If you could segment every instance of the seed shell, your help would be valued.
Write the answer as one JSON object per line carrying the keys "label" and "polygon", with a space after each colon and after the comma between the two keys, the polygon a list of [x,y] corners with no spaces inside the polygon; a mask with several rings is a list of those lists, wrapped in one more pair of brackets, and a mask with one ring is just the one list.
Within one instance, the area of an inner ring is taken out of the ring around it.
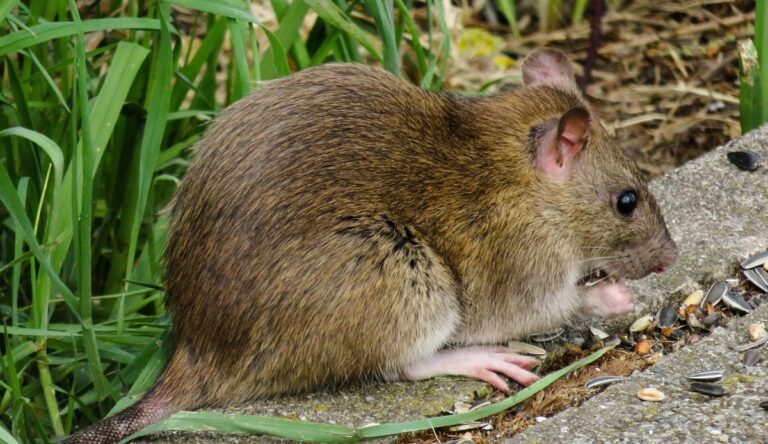
{"label": "seed shell", "polygon": [[710,303],[714,306],[718,304],[727,290],[728,286],[726,282],[717,282],[711,286],[706,295],[702,301],[700,307],[703,308],[706,306],[706,303]]}
{"label": "seed shell", "polygon": [[637,397],[644,401],[659,402],[665,399],[664,393],[655,388],[643,388],[637,392]]}
{"label": "seed shell", "polygon": [[607,376],[602,376],[590,379],[585,385],[586,388],[589,389],[595,388],[601,386],[623,381],[626,378],[619,376],[605,375]]}
{"label": "seed shell", "polygon": [[706,383],[695,382],[690,385],[691,390],[710,396],[717,397],[725,395],[725,390],[722,386],[718,384]]}
{"label": "seed shell", "polygon": [[768,410],[768,400],[764,401],[763,401],[758,405],[762,408],[766,410]]}
{"label": "seed shell", "polygon": [[677,311],[671,306],[663,306],[659,311],[657,315],[658,323],[658,327],[661,329],[667,328],[673,326],[679,317]]}
{"label": "seed shell", "polygon": [[753,284],[757,287],[764,292],[768,292],[768,283],[763,277],[760,273],[758,273],[757,269],[750,269],[743,271],[744,276]]}
{"label": "seed shell", "polygon": [[647,330],[653,321],[654,317],[651,315],[646,315],[639,318],[635,321],[633,323],[629,328],[630,332],[636,333]]}
{"label": "seed shell", "polygon": [[689,376],[688,379],[698,381],[716,381],[722,379],[724,372],[721,370],[712,370],[708,371],[704,371]]}
{"label": "seed shell", "polygon": [[762,158],[761,154],[751,151],[735,151],[727,153],[728,160],[739,169],[747,171],[755,171],[760,165]]}
{"label": "seed shell", "polygon": [[481,429],[482,430],[491,430],[493,426],[489,423],[485,422],[469,422],[467,423],[461,424],[454,426],[448,428],[448,430],[453,432],[473,430]]}
{"label": "seed shell", "polygon": [[546,350],[543,349],[534,345],[523,342],[513,341],[509,341],[507,346],[511,351],[517,353],[533,355],[542,356],[547,354]]}
{"label": "seed shell", "polygon": [[685,300],[683,301],[683,305],[686,307],[694,305],[699,305],[703,298],[704,294],[703,290],[696,290],[687,296]]}
{"label": "seed shell", "polygon": [[740,264],[741,268],[745,269],[749,269],[753,268],[758,267],[768,262],[768,251],[764,251],[756,254],[746,259]]}
{"label": "seed shell", "polygon": [[742,357],[742,363],[746,366],[752,366],[756,365],[762,361],[761,353],[759,349],[751,349],[746,351]]}
{"label": "seed shell", "polygon": [[617,346],[621,343],[621,339],[618,335],[614,334],[613,334],[604,339],[603,342],[606,347],[610,347]]}
{"label": "seed shell", "polygon": [[739,352],[745,351],[751,349],[759,347],[767,343],[768,343],[768,335],[767,335],[762,338],[756,341],[741,345],[736,347],[735,350]]}
{"label": "seed shell", "polygon": [[590,326],[590,332],[596,337],[602,340],[603,340],[609,337],[609,335],[605,332],[595,327]]}
{"label": "seed shell", "polygon": [[731,308],[744,313],[750,313],[753,309],[740,295],[732,291],[728,291],[723,295],[722,299],[725,304]]}

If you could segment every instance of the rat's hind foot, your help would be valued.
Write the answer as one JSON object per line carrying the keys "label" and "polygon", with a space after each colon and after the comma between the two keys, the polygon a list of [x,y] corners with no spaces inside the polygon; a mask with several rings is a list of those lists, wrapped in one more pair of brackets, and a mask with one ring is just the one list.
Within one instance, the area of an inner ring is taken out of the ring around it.
{"label": "rat's hind foot", "polygon": [[401,373],[402,378],[412,380],[420,380],[443,375],[461,375],[481,380],[502,391],[510,391],[507,382],[499,375],[504,375],[525,386],[529,385],[537,380],[538,376],[528,370],[539,364],[538,360],[511,352],[507,347],[482,347],[478,346],[449,350],[444,350],[415,362]]}

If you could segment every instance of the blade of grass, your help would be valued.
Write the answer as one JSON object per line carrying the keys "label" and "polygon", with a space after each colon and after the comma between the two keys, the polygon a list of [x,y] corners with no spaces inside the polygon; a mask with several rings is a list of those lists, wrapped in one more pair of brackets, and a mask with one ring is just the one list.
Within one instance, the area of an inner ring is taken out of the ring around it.
{"label": "blade of grass", "polygon": [[234,58],[233,62],[236,70],[234,94],[232,101],[238,100],[248,94],[250,87],[249,64],[247,59],[246,50],[246,46],[244,34],[244,23],[233,19],[228,19],[228,25]]}
{"label": "blade of grass", "polygon": [[303,0],[324,20],[330,24],[341,29],[358,43],[363,46],[374,59],[378,62],[383,62],[383,57],[367,37],[364,32],[357,27],[348,16],[330,0]]}
{"label": "blade of grass", "polygon": [[411,45],[414,50],[416,57],[419,70],[419,74],[423,77],[427,69],[427,57],[421,44],[421,40],[420,33],[408,9],[402,0],[395,0],[395,3],[398,9],[406,27],[411,35]]}
{"label": "blade of grass", "polygon": [[[270,47],[267,49],[262,57],[261,70],[261,77],[265,80],[286,76],[284,67],[288,65],[287,55],[285,53],[285,48],[289,48],[296,42],[300,41],[299,36],[299,31],[309,10],[309,5],[303,1],[293,1],[284,13],[280,22],[280,27],[273,33],[265,26],[261,26],[270,41]],[[279,42],[279,45],[271,43],[274,41]]]}
{"label": "blade of grass", "polygon": [[243,20],[255,24],[259,24],[259,20],[255,17],[240,4],[224,0],[213,1],[205,0],[170,0],[171,3],[187,8],[235,19]]}
{"label": "blade of grass", "polygon": [[[29,31],[23,30],[17,31],[0,38],[0,57],[7,54],[54,39],[73,36],[77,33],[77,26],[72,22],[51,22],[30,27]],[[107,18],[83,21],[83,31],[87,33],[119,29],[126,30],[160,30],[160,24],[156,19],[134,18]]]}
{"label": "blade of grass", "polygon": [[739,73],[740,83],[740,96],[739,100],[740,112],[739,116],[740,120],[741,131],[744,134],[755,128],[759,125],[760,113],[755,108],[755,99],[758,95],[756,92],[759,73],[758,56],[755,46],[750,38],[738,42],[740,69]]}
{"label": "blade of grass", "polygon": [[52,140],[46,136],[38,132],[21,127],[14,127],[0,131],[0,137],[15,136],[24,138],[40,146],[50,159],[53,165],[55,186],[57,187],[61,184],[64,167],[64,156],[60,147]]}
{"label": "blade of grass", "polygon": [[[21,277],[21,263],[15,263],[15,259],[12,263],[13,264],[11,290],[11,310],[12,326],[18,326],[18,300]],[[14,258],[21,258],[26,256],[22,254],[23,250],[23,235],[20,231],[20,227],[16,225],[14,237]],[[18,192],[19,199],[22,203],[26,202],[29,179],[25,177],[19,181]],[[7,267],[4,265],[3,269]]]}
{"label": "blade of grass", "polygon": [[759,68],[759,74],[756,79],[755,83],[757,87],[752,111],[758,114],[758,125],[768,122],[768,25],[767,21],[768,7],[765,0],[759,0],[756,2],[755,19],[755,35],[754,40],[758,58]]}
{"label": "blade of grass", "polygon": [[16,7],[20,0],[0,0],[0,25],[6,19],[15,6]]}
{"label": "blade of grass", "polygon": [[[75,50],[76,96],[78,109],[76,111],[80,118],[80,127],[78,133],[77,118],[72,119],[73,138],[75,141],[80,133],[81,141],[73,163],[73,180],[81,186],[73,185],[73,221],[76,227],[75,234],[75,256],[78,268],[78,280],[79,306],[85,350],[92,382],[102,398],[110,395],[110,386],[103,369],[93,326],[91,297],[92,293],[91,282],[92,265],[91,248],[93,175],[94,167],[94,154],[92,146],[90,113],[88,106],[88,83],[89,77],[86,66],[87,60],[85,52],[85,34],[75,0],[69,0],[70,9],[77,31],[75,38]],[[82,203],[77,213],[79,196]]]}
{"label": "blade of grass", "polygon": [[267,37],[270,43],[270,48],[273,59],[271,64],[265,64],[263,59],[262,63],[263,68],[262,75],[265,80],[274,77],[267,77],[271,71],[267,71],[267,67],[272,66],[277,77],[282,77],[290,75],[290,69],[288,65],[287,56],[283,47],[278,37],[268,29],[262,26],[262,30]]}
{"label": "blade of grass", "polygon": [[393,74],[400,76],[399,51],[398,45],[396,39],[393,12],[394,7],[392,0],[365,0],[365,5],[367,9],[372,15],[382,43],[384,67]]}
{"label": "blade of grass", "polygon": [[515,37],[520,37],[519,27],[517,22],[516,9],[514,0],[498,0],[498,5],[500,10],[506,19],[511,33]]}

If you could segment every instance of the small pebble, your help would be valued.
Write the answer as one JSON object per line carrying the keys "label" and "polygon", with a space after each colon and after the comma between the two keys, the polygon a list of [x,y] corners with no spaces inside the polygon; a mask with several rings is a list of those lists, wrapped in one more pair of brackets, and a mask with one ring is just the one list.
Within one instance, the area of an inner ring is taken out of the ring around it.
{"label": "small pebble", "polygon": [[747,171],[754,171],[759,167],[762,159],[761,155],[752,151],[735,151],[727,153],[728,160],[738,168]]}
{"label": "small pebble", "polygon": [[765,335],[766,335],[766,331],[763,323],[750,323],[748,327],[749,336],[752,341],[756,341],[760,339]]}
{"label": "small pebble", "polygon": [[742,357],[742,363],[746,366],[753,366],[759,364],[762,359],[761,355],[760,350],[755,348],[756,349],[751,349],[746,351]]}
{"label": "small pebble", "polygon": [[665,394],[655,388],[645,388],[638,391],[637,394],[638,398],[644,401],[659,402],[665,399]]}

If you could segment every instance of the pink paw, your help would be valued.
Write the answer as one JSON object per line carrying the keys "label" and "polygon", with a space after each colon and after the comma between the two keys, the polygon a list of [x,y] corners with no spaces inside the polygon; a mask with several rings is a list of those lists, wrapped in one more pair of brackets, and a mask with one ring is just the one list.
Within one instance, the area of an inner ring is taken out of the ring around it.
{"label": "pink paw", "polygon": [[505,347],[469,347],[459,349],[442,351],[416,362],[402,372],[404,379],[420,380],[442,375],[456,375],[465,376],[481,380],[502,391],[509,391],[509,386],[501,375],[504,375],[525,386],[529,385],[537,380],[538,376],[527,370],[539,365],[539,361],[533,358],[514,353]]}
{"label": "pink paw", "polygon": [[592,314],[606,318],[615,318],[632,312],[634,308],[633,301],[633,296],[621,281],[614,283],[601,283],[588,290],[586,297],[586,306],[588,311]]}

